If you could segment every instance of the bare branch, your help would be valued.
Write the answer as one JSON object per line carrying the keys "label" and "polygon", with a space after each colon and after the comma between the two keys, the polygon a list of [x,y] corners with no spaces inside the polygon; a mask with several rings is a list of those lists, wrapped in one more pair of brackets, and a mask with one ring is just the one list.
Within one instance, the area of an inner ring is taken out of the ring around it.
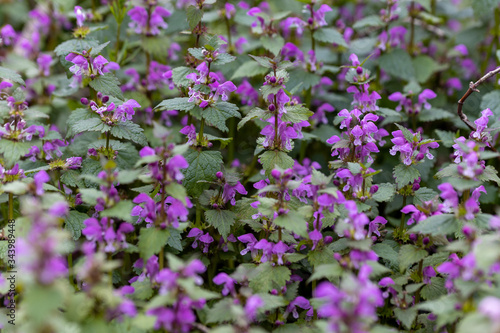
{"label": "bare branch", "polygon": [[475,82],[470,82],[469,88],[462,98],[458,102],[458,106],[457,111],[458,115],[463,122],[467,125],[467,127],[473,131],[476,131],[476,127],[472,122],[468,120],[467,116],[462,112],[463,105],[466,99],[474,92],[480,92],[477,88],[478,86],[490,78],[494,76],[500,72],[500,66],[494,70],[488,73]]}

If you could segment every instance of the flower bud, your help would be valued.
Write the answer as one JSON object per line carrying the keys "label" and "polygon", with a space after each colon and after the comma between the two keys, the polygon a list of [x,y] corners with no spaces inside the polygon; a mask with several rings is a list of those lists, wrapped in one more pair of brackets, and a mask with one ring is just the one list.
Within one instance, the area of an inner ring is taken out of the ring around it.
{"label": "flower bud", "polygon": [[363,72],[363,68],[358,66],[356,69],[356,73],[359,75],[361,75]]}
{"label": "flower bud", "polygon": [[420,184],[418,183],[414,183],[412,186],[412,190],[415,191],[419,190],[420,188]]}
{"label": "flower bud", "polygon": [[97,98],[100,100],[102,100],[103,96],[104,95],[100,92],[97,93]]}
{"label": "flower bud", "polygon": [[428,237],[424,237],[422,241],[424,245],[425,245],[429,244],[430,240]]}
{"label": "flower bud", "polygon": [[311,25],[312,25],[314,21],[313,18],[309,18],[308,20],[308,24]]}
{"label": "flower bud", "polygon": [[268,109],[270,112],[274,112],[276,109],[275,105],[274,104],[270,104],[268,107]]}
{"label": "flower bud", "polygon": [[273,169],[271,173],[271,176],[277,180],[280,179],[281,175],[281,172],[279,170],[275,169]]}
{"label": "flower bud", "polygon": [[331,236],[325,236],[324,238],[324,242],[325,244],[329,244],[333,242],[333,237]]}
{"label": "flower bud", "polygon": [[84,97],[82,98],[81,98],[80,102],[84,105],[88,105],[89,103],[88,99]]}
{"label": "flower bud", "polygon": [[370,190],[370,194],[373,194],[377,192],[379,188],[379,187],[378,185],[374,185],[372,186],[371,186]]}
{"label": "flower bud", "polygon": [[409,235],[410,240],[414,242],[418,239],[418,238],[417,234],[413,234],[413,233]]}
{"label": "flower bud", "polygon": [[105,103],[107,103],[109,100],[109,96],[103,96],[102,98],[102,102]]}
{"label": "flower bud", "polygon": [[415,161],[420,161],[424,159],[425,155],[426,154],[420,153],[418,153],[415,159],[417,160]]}
{"label": "flower bud", "polygon": [[223,173],[220,171],[219,170],[216,174],[216,176],[218,179],[222,179],[223,177]]}
{"label": "flower bud", "polygon": [[273,84],[275,84],[277,80],[276,81],[276,77],[272,76],[274,77],[271,77],[269,81]]}

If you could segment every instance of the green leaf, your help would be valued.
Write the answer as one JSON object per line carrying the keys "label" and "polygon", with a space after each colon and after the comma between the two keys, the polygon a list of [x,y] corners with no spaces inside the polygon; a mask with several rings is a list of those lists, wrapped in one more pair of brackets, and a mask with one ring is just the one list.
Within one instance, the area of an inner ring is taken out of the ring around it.
{"label": "green leaf", "polygon": [[15,195],[21,195],[25,194],[28,190],[29,185],[21,181],[13,181],[5,184],[0,188],[1,192],[11,193]]}
{"label": "green leaf", "polygon": [[302,104],[303,105],[295,105],[291,107],[287,107],[286,110],[287,112],[282,114],[282,121],[295,123],[299,123],[303,121],[307,121],[314,113]]}
{"label": "green leaf", "polygon": [[61,182],[68,186],[77,187],[85,187],[84,183],[80,177],[80,172],[79,172],[75,170],[66,170],[61,176],[60,181],[61,179]]}
{"label": "green leaf", "polygon": [[336,263],[336,260],[334,258],[334,254],[333,250],[329,247],[324,247],[320,249],[316,249],[313,251],[309,251],[307,254],[307,259],[309,263],[310,263],[312,267],[316,268],[321,265],[327,265]]}
{"label": "green leaf", "polygon": [[103,75],[98,75],[95,79],[91,80],[89,84],[95,91],[100,92],[104,95],[108,95],[119,99],[120,100],[125,100],[120,88],[120,81],[111,73],[106,73]]}
{"label": "green leaf", "polygon": [[430,283],[426,285],[421,289],[420,294],[423,298],[427,300],[431,300],[436,299],[442,296],[447,294],[447,290],[444,286],[444,281],[446,281],[442,278],[437,277],[433,277],[432,279],[431,277],[431,283]]}
{"label": "green leaf", "polygon": [[222,53],[218,54],[213,64],[214,65],[218,66],[233,62],[235,59],[236,61],[236,57],[226,53]]}
{"label": "green leaf", "polygon": [[237,130],[239,130],[250,120],[252,120],[258,118],[262,118],[268,113],[264,110],[259,108],[254,108],[238,123],[237,128]]}
{"label": "green leaf", "polygon": [[409,245],[404,245],[400,248],[398,257],[399,263],[400,272],[403,273],[407,269],[413,264],[425,258],[428,254],[426,250],[418,248],[414,245],[408,244]]}
{"label": "green leaf", "polygon": [[[172,70],[172,79],[175,85],[179,87],[189,87],[192,81],[186,78],[187,75],[192,73],[195,71],[194,70],[188,67],[180,66],[182,67],[177,67]],[[195,104],[193,103],[189,103],[193,105]],[[186,98],[186,100],[188,99],[190,98]]]}
{"label": "green leaf", "polygon": [[379,15],[369,15],[357,21],[353,24],[353,29],[358,30],[358,29],[362,29],[368,27],[380,27],[384,25]]}
{"label": "green leaf", "polygon": [[209,224],[217,229],[224,239],[227,239],[228,234],[229,236],[231,226],[235,223],[236,215],[234,212],[226,210],[219,210],[211,210],[205,211],[205,216],[206,220]]}
{"label": "green leaf", "polygon": [[278,216],[273,222],[276,225],[286,229],[299,235],[307,238],[307,228],[305,219],[297,213],[293,211],[291,211],[286,214]]}
{"label": "green leaf", "polygon": [[401,130],[403,135],[407,142],[408,141],[410,143],[414,142],[414,139],[415,135],[409,130],[407,128],[396,123],[395,125],[397,126],[399,130]]}
{"label": "green leaf", "polygon": [[188,51],[192,56],[199,60],[204,60],[205,58],[204,54],[203,56],[203,51],[205,51],[201,48],[189,48]]}
{"label": "green leaf", "polygon": [[0,78],[9,80],[20,84],[24,86],[25,84],[25,82],[19,74],[12,70],[11,69],[0,66]]}
{"label": "green leaf", "polygon": [[439,171],[435,174],[434,178],[439,179],[446,177],[460,177],[458,173],[457,166],[457,164],[452,163],[447,166]]}
{"label": "green leaf", "polygon": [[291,71],[289,80],[286,86],[289,91],[291,91],[298,88],[297,93],[308,89],[320,83],[321,76],[316,73],[313,73],[305,71],[302,69],[298,68],[292,71]]}
{"label": "green leaf", "polygon": [[260,157],[260,161],[267,175],[270,175],[271,171],[277,166],[284,169],[292,168],[294,164],[294,160],[284,152],[280,151],[276,151],[265,151]]}
{"label": "green leaf", "polygon": [[419,232],[423,234],[438,235],[445,235],[453,233],[458,229],[458,225],[453,214],[443,214],[441,215],[435,215],[431,216],[425,220],[418,223],[417,225],[410,229],[410,232]]}
{"label": "green leaf", "polygon": [[128,121],[116,123],[111,129],[111,135],[117,138],[129,140],[142,146],[147,146],[148,144],[146,137],[143,132],[144,131],[141,126],[131,121],[126,120]]}
{"label": "green leaf", "polygon": [[94,117],[83,120],[80,120],[75,123],[71,126],[72,133],[77,134],[84,132],[93,131],[103,132],[101,133],[107,132],[111,130],[111,127],[104,123],[100,118],[101,117]]}
{"label": "green leaf", "polygon": [[96,189],[92,188],[80,188],[79,191],[81,193],[82,197],[82,201],[90,205],[95,206],[97,203],[97,199],[99,198],[103,198],[104,194],[100,191]]}
{"label": "green leaf", "polygon": [[188,101],[190,99],[187,97],[177,97],[179,98],[168,99],[163,101],[155,107],[155,110],[169,110],[188,111],[194,108],[195,104]]}
{"label": "green leaf", "polygon": [[266,293],[273,289],[279,289],[284,286],[285,286],[286,282],[290,280],[291,273],[290,269],[284,266],[273,266],[268,262],[258,265],[249,279],[250,283],[249,285],[256,293],[261,292]]}
{"label": "green leaf", "polygon": [[414,321],[416,318],[418,312],[417,308],[413,307],[413,308],[406,309],[396,308],[394,309],[394,313],[397,319],[402,322],[406,329],[410,330]]}
{"label": "green leaf", "polygon": [[148,260],[152,255],[159,253],[163,246],[165,246],[169,237],[170,237],[170,232],[166,229],[161,230],[154,227],[149,228],[141,228],[139,237],[138,244],[140,255],[144,260]]}
{"label": "green leaf", "polygon": [[412,182],[420,176],[419,172],[415,167],[402,164],[398,164],[394,169],[394,170],[393,174],[396,179],[396,182],[398,186],[398,188],[401,188],[406,185]]}
{"label": "green leaf", "polygon": [[273,68],[273,64],[275,64],[275,62],[271,59],[265,56],[257,56],[251,55],[249,54],[250,57],[256,61],[259,65],[264,67],[267,68]]}
{"label": "green leaf", "polygon": [[193,30],[198,24],[201,20],[203,16],[203,10],[202,10],[195,6],[191,5],[187,8],[186,13],[187,19],[190,29]]}
{"label": "green leaf", "polygon": [[438,63],[430,57],[425,55],[421,55],[413,58],[413,66],[415,74],[415,77],[419,83],[424,83],[435,73],[443,69],[443,66]]}
{"label": "green leaf", "polygon": [[496,182],[500,187],[500,179],[497,174],[497,171],[493,166],[489,165],[484,169],[482,174],[477,176],[480,181],[492,181]]}
{"label": "green leaf", "polygon": [[334,43],[336,44],[347,48],[348,46],[344,38],[340,32],[333,28],[320,28],[314,32],[313,36],[316,40],[327,43]]}
{"label": "green leaf", "polygon": [[317,265],[319,266],[314,267],[314,272],[307,281],[309,283],[315,280],[319,280],[325,278],[331,280],[335,278],[340,277],[342,274],[342,269],[340,265],[335,261],[333,263],[327,264]]}
{"label": "green leaf", "polygon": [[89,217],[88,215],[74,210],[71,210],[68,216],[66,220],[65,218],[65,229],[69,230],[71,233],[74,240],[78,240],[79,239],[81,235],[81,231],[85,228],[84,220],[88,219]]}
{"label": "green leaf", "polygon": [[230,79],[230,80],[234,80],[238,78],[244,78],[242,77],[251,78],[257,76],[261,76],[267,73],[268,71],[267,69],[262,67],[257,63],[253,61],[249,61],[244,63],[236,69]]}
{"label": "green leaf", "polygon": [[423,109],[418,115],[418,120],[424,122],[430,122],[438,120],[446,119],[450,119],[456,116],[452,113],[446,110],[438,108],[432,108],[428,110],[427,109]]}
{"label": "green leaf", "polygon": [[242,307],[235,304],[231,298],[225,298],[214,304],[212,308],[208,309],[207,314],[207,323],[215,323],[232,322],[237,320],[240,315],[244,315]]}
{"label": "green leaf", "polygon": [[169,47],[168,47],[170,39],[165,36],[157,35],[159,36],[142,36],[141,41],[141,47],[153,57],[160,58],[168,58],[168,51]]}
{"label": "green leaf", "polygon": [[260,38],[260,40],[262,44],[265,49],[271,52],[275,55],[278,55],[280,52],[285,43],[285,42],[284,38],[279,35],[276,35],[272,37],[265,35]]}
{"label": "green leaf", "polygon": [[477,16],[485,19],[488,17],[492,17],[493,15],[493,11],[492,9],[497,7],[499,5],[500,1],[498,0],[473,0],[475,1],[471,1],[473,10],[476,15]]}
{"label": "green leaf", "polygon": [[386,202],[390,201],[394,197],[396,189],[394,184],[390,183],[384,183],[378,185],[378,190],[372,196],[372,197],[375,201],[382,202]]}
{"label": "green leaf", "polygon": [[215,180],[215,175],[217,171],[220,171],[221,164],[223,164],[223,161],[221,153],[217,151],[205,151],[189,150],[185,157],[189,165],[184,174],[185,177],[183,183],[189,195],[196,197],[200,195],[209,185],[206,183],[198,183],[199,180],[210,181]]}
{"label": "green leaf", "polygon": [[435,198],[438,194],[437,192],[432,189],[424,187],[421,187],[420,189],[414,192],[414,204],[417,205],[423,205],[424,201],[429,201]]}
{"label": "green leaf", "polygon": [[29,153],[30,149],[33,144],[30,142],[15,141],[11,141],[7,139],[2,139],[0,142],[0,152],[3,156],[5,166],[11,167],[16,163],[24,156]]}
{"label": "green leaf", "polygon": [[137,300],[146,300],[150,299],[153,295],[153,290],[151,286],[151,283],[149,279],[146,279],[142,281],[135,281],[130,285],[134,288],[134,292],[131,296],[132,299]]}
{"label": "green leaf", "polygon": [[436,128],[436,133],[441,141],[440,145],[442,145],[448,148],[450,148],[455,144],[454,140],[456,139],[456,133],[449,131],[445,131],[437,129]]}
{"label": "green leaf", "polygon": [[401,79],[408,81],[415,77],[415,73],[412,61],[412,59],[408,53],[402,49],[397,48],[391,51],[380,56],[379,60],[379,64],[381,68],[388,74]]}
{"label": "green leaf", "polygon": [[92,47],[92,51],[90,53],[91,56],[96,56],[100,53],[101,53],[104,48],[111,42],[109,41],[106,42],[98,45],[94,47]]}
{"label": "green leaf", "polygon": [[398,252],[395,251],[389,244],[383,243],[377,243],[372,246],[372,250],[380,257],[387,260],[392,264],[397,265],[399,264],[399,257]]}
{"label": "green leaf", "polygon": [[234,104],[222,101],[217,103],[214,105],[203,110],[202,114],[203,118],[207,120],[207,124],[215,127],[224,132],[226,132],[229,130],[225,123],[227,119],[233,117],[242,118],[238,110],[238,107]]}
{"label": "green leaf", "polygon": [[132,209],[135,205],[132,201],[128,200],[122,200],[112,207],[101,212],[101,216],[104,216],[117,218],[128,222],[133,222],[135,218],[130,215]]}

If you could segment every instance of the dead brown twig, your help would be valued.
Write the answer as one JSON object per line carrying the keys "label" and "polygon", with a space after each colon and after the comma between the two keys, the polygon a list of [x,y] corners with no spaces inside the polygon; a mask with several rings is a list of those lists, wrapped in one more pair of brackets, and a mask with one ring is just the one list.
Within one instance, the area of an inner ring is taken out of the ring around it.
{"label": "dead brown twig", "polygon": [[470,82],[469,88],[462,98],[458,102],[458,107],[457,111],[458,115],[463,122],[467,125],[467,127],[473,131],[476,131],[476,127],[474,125],[467,117],[462,111],[463,105],[466,99],[474,92],[480,92],[477,88],[478,86],[490,78],[494,76],[500,72],[500,66],[494,70],[488,73],[475,82]]}

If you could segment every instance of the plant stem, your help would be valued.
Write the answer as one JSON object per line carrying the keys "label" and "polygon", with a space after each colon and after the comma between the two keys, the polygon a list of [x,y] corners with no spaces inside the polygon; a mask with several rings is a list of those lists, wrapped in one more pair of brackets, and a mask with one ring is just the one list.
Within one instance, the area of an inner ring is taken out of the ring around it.
{"label": "plant stem", "polygon": [[159,268],[161,271],[164,267],[164,246],[162,246],[159,254]]}
{"label": "plant stem", "polygon": [[205,119],[203,118],[201,121],[200,128],[198,136],[197,145],[200,146],[201,146],[203,140],[203,136],[205,123]]}
{"label": "plant stem", "polygon": [[121,26],[121,22],[117,22],[118,26],[117,27],[117,32],[115,48],[115,61],[119,63],[118,58],[120,46],[120,36]]}
{"label": "plant stem", "polygon": [[[401,232],[403,231],[405,222],[405,213],[402,213],[401,217],[400,226]],[[403,209],[406,205],[406,195],[403,195]]]}
{"label": "plant stem", "polygon": [[236,130],[235,132],[236,123],[235,119],[236,118],[232,117],[229,120],[229,132],[228,137],[232,138],[233,139],[229,142],[228,149],[228,163],[230,163],[234,160],[235,144],[235,138]]}
{"label": "plant stem", "polygon": [[415,17],[414,12],[415,8],[414,1],[411,1],[410,8],[410,19],[411,17],[410,26],[410,36],[409,47],[408,47],[410,55],[412,58],[414,55],[414,37]]}
{"label": "plant stem", "polygon": [[108,153],[109,146],[110,136],[110,131],[109,131],[107,132],[106,133],[106,153]]}

